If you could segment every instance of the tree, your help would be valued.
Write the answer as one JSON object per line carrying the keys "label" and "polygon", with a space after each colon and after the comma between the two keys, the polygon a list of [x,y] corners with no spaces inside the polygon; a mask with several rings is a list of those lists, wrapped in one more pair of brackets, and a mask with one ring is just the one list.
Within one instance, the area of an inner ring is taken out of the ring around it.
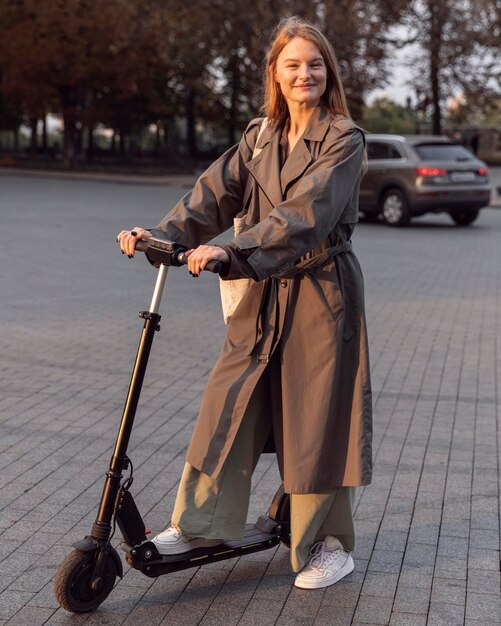
{"label": "tree", "polygon": [[[64,161],[69,167],[74,163],[77,138],[83,125],[97,121],[97,111],[103,112],[103,101],[108,104],[108,117],[113,117],[110,110],[123,121],[126,116],[129,122],[140,109],[142,123],[147,119],[147,103],[153,99],[152,78],[158,70],[157,44],[160,33],[155,26],[155,3],[149,0],[108,0],[105,4],[95,0],[26,0],[19,2],[6,0],[0,7],[0,37],[10,43],[0,51],[0,65],[5,73],[1,91],[5,98],[31,116],[44,114],[48,110],[59,113],[64,121]],[[132,99],[133,105],[129,106],[128,115],[123,115]]]}
{"label": "tree", "polygon": [[370,132],[377,133],[410,134],[414,132],[415,121],[414,117],[415,113],[412,108],[406,107],[394,102],[388,98],[381,97],[374,100],[373,104],[364,106],[363,111],[363,127]]}
{"label": "tree", "polygon": [[220,12],[217,21],[220,26],[217,42],[217,52],[214,61],[224,79],[220,88],[225,108],[229,140],[233,141],[240,121],[247,118],[259,109],[261,92],[260,88],[266,47],[275,26],[281,18],[297,14],[318,25],[333,45],[337,56],[350,110],[355,117],[361,116],[365,94],[374,88],[385,84],[389,75],[388,67],[391,39],[389,34],[391,27],[400,22],[408,0],[375,0],[370,3],[360,0],[339,0],[335,3],[316,0],[266,2],[255,0],[252,12],[242,12],[241,3],[234,0],[226,0],[212,4]]}
{"label": "tree", "polygon": [[432,126],[434,134],[442,134],[442,113],[448,98],[461,91],[470,104],[485,111],[497,103],[501,94],[501,6],[498,0],[413,0],[407,9],[405,21],[411,31],[406,43],[418,41],[422,52],[411,60],[414,70],[413,85],[428,96],[432,107]]}
{"label": "tree", "polygon": [[366,94],[375,88],[384,86],[388,82],[391,47],[394,41],[390,30],[403,19],[403,13],[408,4],[408,0],[375,0],[369,3],[362,0],[339,0],[335,2],[326,2],[318,3],[317,12],[320,18],[320,26],[333,45],[337,56],[348,102],[352,116],[359,119],[361,117]]}
{"label": "tree", "polygon": [[244,11],[239,0],[201,0],[194,5],[181,0],[77,0],[3,0],[0,4],[0,66],[3,76],[0,86],[0,94],[9,108],[20,113],[36,127],[36,121],[48,111],[61,115],[64,121],[64,147],[65,163],[72,166],[85,127],[92,146],[92,129],[100,122],[112,127],[119,137],[122,153],[125,147],[125,136],[152,123],[166,127],[177,114],[185,118],[188,152],[193,158],[199,154],[197,130],[204,125],[216,129],[221,143],[235,143],[243,125],[259,110],[265,51],[273,29],[280,18],[295,14],[303,16],[320,26],[334,45],[352,114],[359,118],[366,92],[387,82],[391,25],[398,24],[408,0],[339,0],[335,3],[315,0],[254,0],[251,11]]}
{"label": "tree", "polygon": [[14,135],[14,149],[17,150],[18,136],[18,130],[23,121],[18,108],[13,108],[0,94],[0,130],[12,131]]}

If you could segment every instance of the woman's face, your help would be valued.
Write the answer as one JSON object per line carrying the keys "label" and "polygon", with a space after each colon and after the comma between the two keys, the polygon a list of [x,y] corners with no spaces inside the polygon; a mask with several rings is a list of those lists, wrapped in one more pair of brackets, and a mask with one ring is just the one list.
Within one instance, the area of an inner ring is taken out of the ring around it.
{"label": "woman's face", "polygon": [[298,105],[302,105],[310,109],[317,105],[326,89],[327,71],[325,63],[319,48],[311,41],[297,36],[292,39],[282,50],[277,59],[276,65],[275,78],[287,102],[289,109]]}

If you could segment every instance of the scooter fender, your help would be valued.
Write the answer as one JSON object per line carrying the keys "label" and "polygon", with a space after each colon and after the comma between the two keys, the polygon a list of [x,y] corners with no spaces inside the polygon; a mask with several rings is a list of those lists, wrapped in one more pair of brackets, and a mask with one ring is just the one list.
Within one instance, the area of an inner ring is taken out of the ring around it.
{"label": "scooter fender", "polygon": [[[77,541],[72,544],[72,548],[73,547],[84,552],[93,552],[99,549],[98,543],[89,536],[86,536],[85,538]],[[123,567],[122,562],[118,553],[110,544],[107,549],[114,560],[117,568],[117,573],[120,578],[123,578]]]}

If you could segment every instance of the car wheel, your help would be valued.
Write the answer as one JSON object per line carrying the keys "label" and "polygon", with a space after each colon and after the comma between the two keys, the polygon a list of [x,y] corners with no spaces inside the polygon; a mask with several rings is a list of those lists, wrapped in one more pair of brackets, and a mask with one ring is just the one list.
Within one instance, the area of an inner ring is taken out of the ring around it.
{"label": "car wheel", "polygon": [[466,226],[472,224],[478,217],[480,212],[479,208],[474,210],[465,210],[457,212],[450,213],[453,220],[457,225],[462,226]]}
{"label": "car wheel", "polygon": [[400,189],[396,188],[393,188],[386,191],[383,195],[380,201],[380,212],[385,223],[392,226],[403,226],[408,224],[411,218],[406,197]]}

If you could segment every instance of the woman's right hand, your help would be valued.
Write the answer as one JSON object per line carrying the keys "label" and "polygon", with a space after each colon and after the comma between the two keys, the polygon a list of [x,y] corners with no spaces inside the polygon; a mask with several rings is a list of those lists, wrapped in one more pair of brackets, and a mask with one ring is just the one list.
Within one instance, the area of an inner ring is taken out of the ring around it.
{"label": "woman's right hand", "polygon": [[131,230],[122,230],[117,236],[117,242],[119,243],[122,253],[128,254],[129,258],[134,257],[136,241],[140,239],[147,240],[152,237],[152,233],[149,231],[139,227],[136,227]]}

